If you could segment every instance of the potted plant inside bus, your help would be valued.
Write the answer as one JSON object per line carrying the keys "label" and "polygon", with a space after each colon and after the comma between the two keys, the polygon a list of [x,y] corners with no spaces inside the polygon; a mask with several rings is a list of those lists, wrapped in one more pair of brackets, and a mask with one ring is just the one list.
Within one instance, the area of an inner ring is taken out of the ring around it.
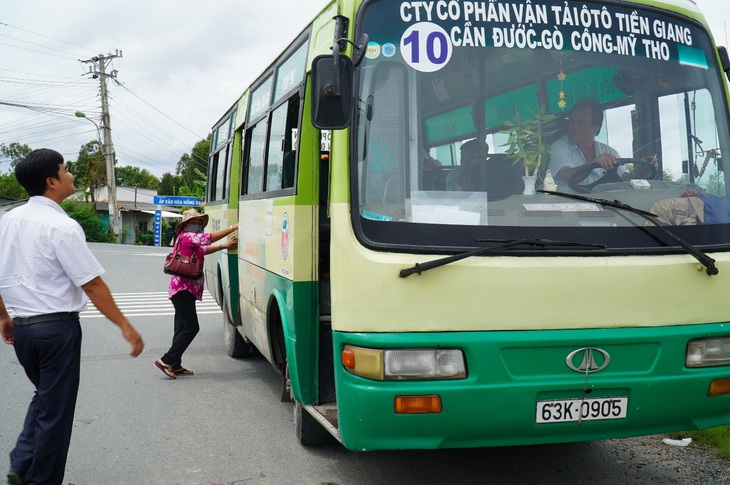
{"label": "potted plant inside bus", "polygon": [[508,135],[508,140],[503,146],[507,146],[506,155],[515,164],[521,165],[524,171],[524,189],[523,194],[530,195],[535,194],[535,186],[538,174],[545,163],[549,160],[550,145],[546,140],[557,131],[555,127],[556,115],[546,113],[544,107],[540,106],[532,117],[523,119],[519,112],[515,112],[515,120],[505,122],[506,128],[501,133]]}

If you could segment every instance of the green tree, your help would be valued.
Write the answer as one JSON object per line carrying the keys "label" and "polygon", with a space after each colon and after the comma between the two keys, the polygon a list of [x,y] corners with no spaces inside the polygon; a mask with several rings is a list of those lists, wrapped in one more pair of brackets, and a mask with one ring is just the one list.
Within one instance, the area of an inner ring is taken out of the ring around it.
{"label": "green tree", "polygon": [[68,215],[79,223],[83,229],[86,237],[87,242],[105,242],[110,243],[115,241],[114,237],[106,231],[103,223],[98,217],[94,210],[93,206],[78,200],[66,199],[61,205]]}
{"label": "green tree", "polygon": [[160,180],[158,179],[148,171],[134,166],[122,166],[115,169],[116,180],[117,186],[125,186],[129,187],[133,186],[150,189],[157,189],[160,185]]}
{"label": "green tree", "polygon": [[207,180],[208,164],[208,158],[210,150],[211,138],[211,134],[208,134],[207,138],[199,141],[193,148],[190,154],[183,154],[177,165],[176,172],[179,177],[181,177],[182,184],[179,188],[179,194],[173,195],[192,195],[200,197],[204,197],[205,193],[205,185]]}
{"label": "green tree", "polygon": [[9,159],[11,164],[11,168],[14,168],[17,163],[21,160],[28,154],[33,150],[27,145],[13,142],[8,145],[0,144],[0,154],[4,159]]}
{"label": "green tree", "polygon": [[182,181],[181,177],[173,175],[170,173],[164,173],[157,190],[158,194],[163,195],[180,195],[179,192],[180,186],[182,185]]}
{"label": "green tree", "polygon": [[5,174],[0,174],[0,197],[17,200],[25,199],[29,197],[25,190],[18,182],[14,174],[15,173],[9,172]]}
{"label": "green tree", "polygon": [[[91,189],[105,184],[106,178],[106,166],[102,152],[102,148],[98,141],[94,140],[83,145],[79,151],[78,157],[76,161],[67,163],[69,169],[74,175],[74,184],[77,189]],[[90,190],[93,203],[93,197],[94,191]]]}

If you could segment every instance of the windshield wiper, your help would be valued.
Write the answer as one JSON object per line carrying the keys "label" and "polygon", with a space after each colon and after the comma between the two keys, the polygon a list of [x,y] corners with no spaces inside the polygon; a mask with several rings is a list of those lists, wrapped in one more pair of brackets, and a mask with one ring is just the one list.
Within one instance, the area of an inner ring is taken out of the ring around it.
{"label": "windshield wiper", "polygon": [[515,240],[487,239],[477,240],[480,242],[501,242],[502,244],[478,249],[451,256],[438,259],[423,263],[417,263],[413,266],[408,268],[402,269],[399,274],[400,278],[405,278],[415,273],[420,274],[425,271],[432,269],[464,259],[516,246],[524,245],[545,247],[552,246],[595,248],[605,249],[606,245],[564,241],[558,241],[538,238],[536,239],[519,239]]}
{"label": "windshield wiper", "polygon": [[715,265],[715,260],[706,254],[667,229],[658,219],[658,215],[634,207],[617,200],[609,200],[562,192],[542,190],[538,190],[538,192],[560,196],[573,199],[591,202],[604,206],[622,209],[640,216],[650,222],[664,233],[675,241],[701,264],[705,267],[706,273],[711,276],[719,274],[719,270]]}

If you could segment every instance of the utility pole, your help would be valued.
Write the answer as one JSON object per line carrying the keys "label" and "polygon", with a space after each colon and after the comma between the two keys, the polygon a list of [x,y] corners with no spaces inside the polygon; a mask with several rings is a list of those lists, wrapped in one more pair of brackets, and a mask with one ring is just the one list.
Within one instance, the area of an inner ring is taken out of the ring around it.
{"label": "utility pole", "polygon": [[109,111],[108,107],[107,84],[107,78],[115,79],[118,71],[112,70],[110,74],[106,72],[107,65],[114,59],[118,57],[122,58],[122,52],[117,50],[115,54],[99,55],[90,59],[80,61],[83,63],[87,63],[91,64],[88,74],[91,74],[94,79],[99,79],[102,108],[101,128],[103,135],[103,143],[102,152],[105,157],[106,161],[107,184],[109,191],[109,197],[108,201],[109,210],[110,226],[117,242],[121,242],[121,213],[118,212],[117,205],[117,197],[114,162],[115,156],[111,132]]}

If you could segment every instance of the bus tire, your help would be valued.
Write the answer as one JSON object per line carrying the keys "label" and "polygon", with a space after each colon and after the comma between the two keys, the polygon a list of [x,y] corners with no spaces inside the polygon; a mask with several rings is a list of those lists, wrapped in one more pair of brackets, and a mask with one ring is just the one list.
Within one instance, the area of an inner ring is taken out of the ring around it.
{"label": "bus tire", "polygon": [[254,352],[254,348],[251,342],[246,340],[241,334],[231,321],[228,316],[230,312],[228,301],[223,298],[223,315],[224,337],[226,345],[227,353],[230,357],[235,358],[250,357]]}
{"label": "bus tire", "polygon": [[293,412],[295,431],[296,436],[300,444],[307,446],[312,445],[320,445],[326,443],[330,436],[326,429],[313,417],[307,412],[299,401],[294,400]]}
{"label": "bus tire", "polygon": [[252,345],[242,337],[236,327],[230,324],[227,318],[224,315],[224,336],[226,344],[227,354],[233,358],[249,357],[252,353]]}

